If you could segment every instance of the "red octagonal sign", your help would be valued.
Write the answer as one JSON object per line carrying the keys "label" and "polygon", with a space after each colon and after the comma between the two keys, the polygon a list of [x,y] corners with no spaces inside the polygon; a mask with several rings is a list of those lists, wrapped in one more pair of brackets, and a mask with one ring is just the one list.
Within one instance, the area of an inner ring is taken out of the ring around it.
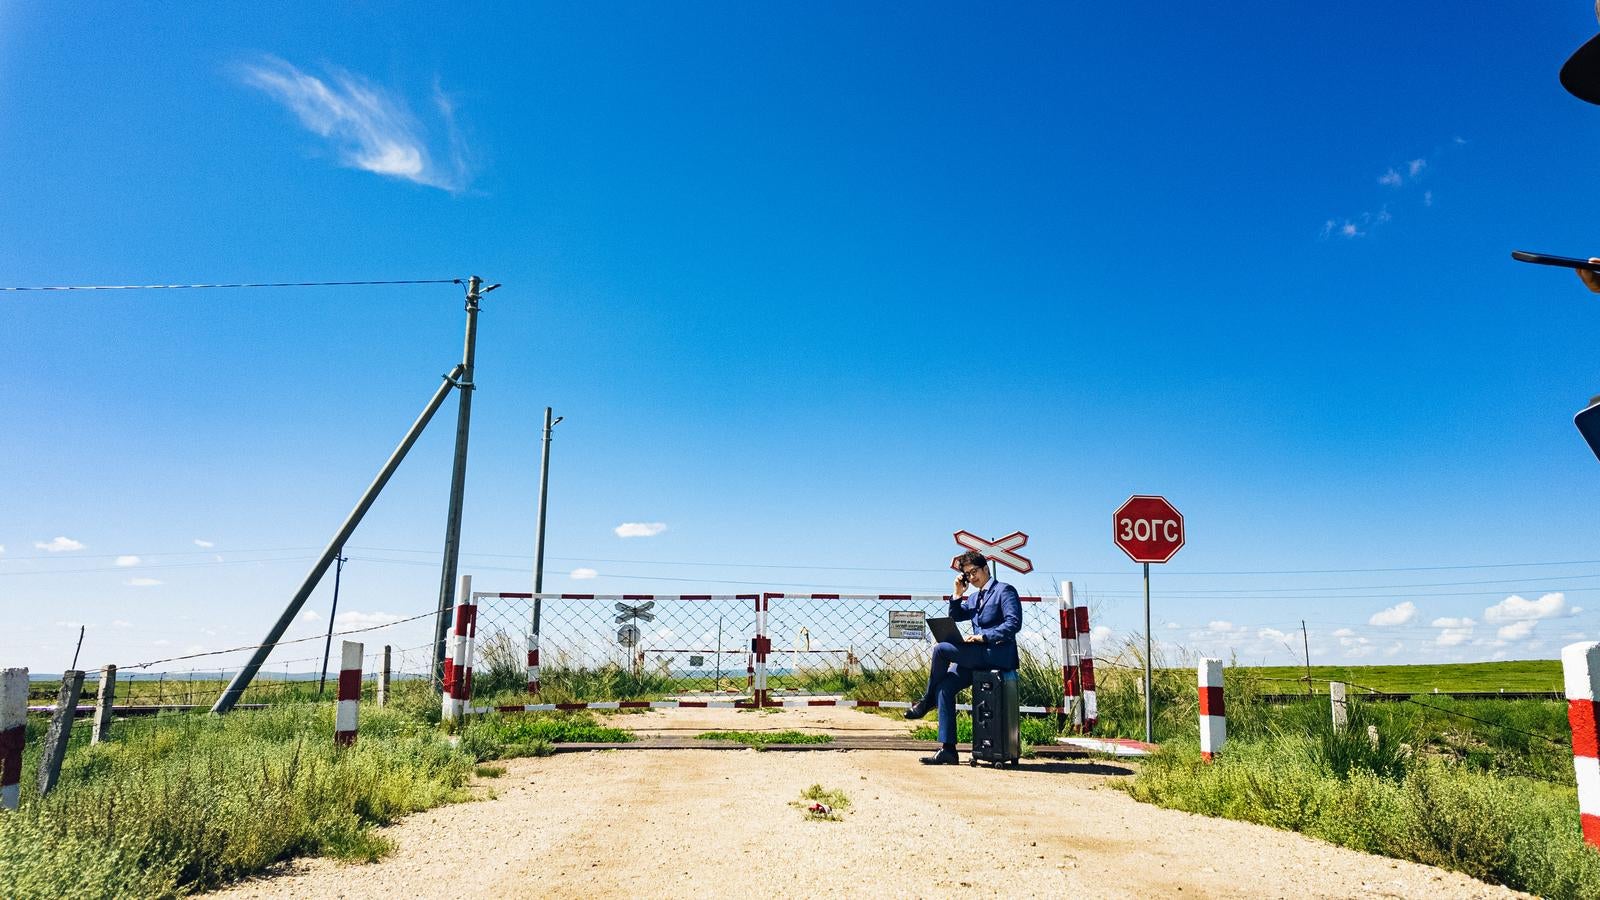
{"label": "red octagonal sign", "polygon": [[1134,562],[1149,563],[1165,563],[1185,544],[1183,516],[1164,498],[1159,496],[1133,495],[1114,514],[1114,541]]}

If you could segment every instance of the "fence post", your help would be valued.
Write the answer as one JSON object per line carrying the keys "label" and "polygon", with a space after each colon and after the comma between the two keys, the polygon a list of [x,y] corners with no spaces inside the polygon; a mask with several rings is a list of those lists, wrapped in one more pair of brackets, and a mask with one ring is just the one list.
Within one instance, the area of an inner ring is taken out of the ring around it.
{"label": "fence post", "polygon": [[380,673],[376,693],[376,703],[379,708],[385,708],[390,685],[391,671],[391,645],[384,645]]}
{"label": "fence post", "polygon": [[1078,658],[1078,680],[1083,700],[1083,714],[1085,732],[1093,731],[1097,722],[1097,707],[1095,675],[1088,606],[1076,607],[1076,638]]}
{"label": "fence post", "polygon": [[27,668],[7,668],[0,671],[0,809],[18,809],[20,801],[20,782],[25,742],[29,680]]}
{"label": "fence post", "polygon": [[1581,831],[1584,840],[1592,846],[1600,847],[1600,727],[1597,723],[1596,698],[1600,691],[1600,643],[1586,642],[1568,645],[1562,649],[1561,656],[1572,739]]}
{"label": "fence post", "polygon": [[754,654],[754,684],[753,695],[755,707],[760,708],[767,705],[768,675],[767,670],[767,658],[771,643],[766,632],[766,621],[770,600],[773,594],[763,593],[755,598],[756,605],[755,620],[756,635],[752,644],[752,650]]}
{"label": "fence post", "polygon": [[1198,667],[1199,723],[1201,758],[1209,763],[1221,749],[1226,739],[1226,731],[1223,680],[1223,660],[1214,658],[1201,658]]}
{"label": "fence post", "polygon": [[1076,620],[1072,582],[1064,582],[1061,587],[1059,605],[1063,694],[1063,704],[1067,709],[1074,732],[1080,731],[1084,716],[1080,695],[1077,662]]}
{"label": "fence post", "polygon": [[463,705],[460,701],[466,676],[467,634],[468,606],[470,602],[471,575],[462,575],[454,613],[454,625],[449,650],[444,661],[441,697],[442,707],[441,712],[443,721],[452,722],[459,720]]}
{"label": "fence post", "polygon": [[536,695],[540,692],[539,634],[535,631],[530,631],[527,637],[526,648],[527,660],[526,664],[527,672],[527,694]]}
{"label": "fence post", "polygon": [[108,739],[113,710],[115,694],[115,683],[117,668],[114,664],[102,667],[98,686],[95,712],[91,737],[91,744],[97,744]]}
{"label": "fence post", "polygon": [[70,737],[85,673],[80,670],[70,670],[63,673],[61,687],[48,731],[38,774],[38,794],[44,797],[59,781],[60,770]]}
{"label": "fence post", "polygon": [[1329,682],[1329,688],[1333,727],[1336,732],[1344,732],[1348,725],[1348,708],[1346,694],[1346,684],[1339,682]]}
{"label": "fence post", "polygon": [[337,685],[335,743],[340,746],[352,746],[356,741],[358,726],[359,704],[362,686],[363,643],[342,641],[340,670]]}
{"label": "fence post", "polygon": [[[464,676],[458,679],[458,687],[461,692],[461,699],[464,710],[470,707],[473,685],[473,676],[476,640],[477,606],[476,600],[468,590],[466,648],[463,664]],[[463,584],[463,590],[470,588],[470,577]]]}

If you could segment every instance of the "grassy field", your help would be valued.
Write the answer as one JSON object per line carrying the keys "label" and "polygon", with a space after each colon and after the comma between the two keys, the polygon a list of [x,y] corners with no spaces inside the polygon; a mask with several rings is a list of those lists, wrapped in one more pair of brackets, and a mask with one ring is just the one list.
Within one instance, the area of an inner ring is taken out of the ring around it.
{"label": "grassy field", "polygon": [[[1311,670],[1314,691],[1327,693],[1326,681],[1339,681],[1390,693],[1467,692],[1498,692],[1562,691],[1562,674],[1559,659],[1455,664],[1346,666],[1313,666]],[[1286,683],[1305,677],[1305,667],[1250,667],[1261,678],[1274,680],[1266,692],[1291,693],[1305,690],[1303,680],[1298,684]]]}

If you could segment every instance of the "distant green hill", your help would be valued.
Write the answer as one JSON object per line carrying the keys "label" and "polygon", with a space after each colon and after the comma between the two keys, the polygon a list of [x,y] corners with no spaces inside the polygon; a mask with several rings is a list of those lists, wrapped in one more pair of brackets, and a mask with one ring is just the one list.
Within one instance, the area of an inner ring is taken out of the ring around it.
{"label": "distant green hill", "polygon": [[[1563,689],[1560,660],[1525,660],[1497,662],[1453,664],[1350,666],[1312,666],[1315,692],[1327,693],[1326,681],[1338,681],[1393,693],[1416,693],[1470,691],[1559,691]],[[1284,680],[1280,682],[1268,682],[1264,689],[1270,693],[1304,692],[1303,667],[1274,666],[1270,667],[1250,667],[1252,672],[1264,678]]]}

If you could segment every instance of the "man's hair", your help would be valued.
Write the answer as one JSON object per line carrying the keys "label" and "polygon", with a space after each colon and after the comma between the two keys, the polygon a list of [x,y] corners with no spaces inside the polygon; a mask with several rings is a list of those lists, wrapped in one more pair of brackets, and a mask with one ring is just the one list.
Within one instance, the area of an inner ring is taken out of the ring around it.
{"label": "man's hair", "polygon": [[976,551],[967,551],[956,558],[956,565],[963,570],[970,568],[980,567],[987,568],[987,559],[980,553]]}

